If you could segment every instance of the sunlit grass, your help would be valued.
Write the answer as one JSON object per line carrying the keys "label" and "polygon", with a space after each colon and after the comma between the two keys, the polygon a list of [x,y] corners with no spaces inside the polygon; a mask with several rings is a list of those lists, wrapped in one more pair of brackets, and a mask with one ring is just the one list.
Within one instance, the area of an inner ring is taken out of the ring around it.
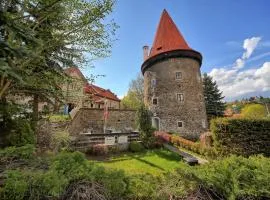
{"label": "sunlit grass", "polygon": [[98,163],[106,168],[121,169],[125,171],[126,173],[131,174],[140,174],[149,173],[153,175],[159,175],[166,172],[171,171],[179,167],[184,162],[181,162],[181,157],[175,153],[162,149],[158,150],[155,150],[149,151],[142,153],[129,153],[123,154],[119,156],[112,157],[108,160],[104,161]]}

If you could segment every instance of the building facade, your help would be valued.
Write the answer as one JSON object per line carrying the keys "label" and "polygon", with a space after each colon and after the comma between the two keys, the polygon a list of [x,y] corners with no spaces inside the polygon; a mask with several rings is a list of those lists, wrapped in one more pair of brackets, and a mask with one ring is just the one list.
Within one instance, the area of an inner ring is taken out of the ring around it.
{"label": "building facade", "polygon": [[120,107],[120,99],[112,92],[108,89],[104,89],[93,84],[90,84],[81,72],[78,67],[71,67],[65,70],[66,74],[70,77],[70,79],[67,84],[63,85],[62,88],[64,93],[66,104],[68,107],[68,112],[71,112],[72,109],[77,108],[103,108],[106,103],[109,109],[119,109]]}
{"label": "building facade", "polygon": [[155,128],[162,131],[173,132],[188,138],[198,138],[200,134],[207,129],[207,121],[200,68],[202,61],[202,55],[198,52],[190,48],[180,32],[169,15],[166,10],[164,10],[161,17],[157,30],[152,48],[149,53],[147,45],[143,47],[144,55],[144,61],[141,68],[144,78],[144,101],[151,111],[153,115],[152,118],[152,123]]}

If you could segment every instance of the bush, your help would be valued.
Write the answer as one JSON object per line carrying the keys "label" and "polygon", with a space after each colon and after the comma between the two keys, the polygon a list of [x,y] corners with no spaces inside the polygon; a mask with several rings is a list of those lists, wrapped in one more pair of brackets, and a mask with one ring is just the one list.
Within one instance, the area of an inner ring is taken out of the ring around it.
{"label": "bush", "polygon": [[10,161],[17,159],[29,159],[33,157],[35,151],[35,147],[33,145],[29,144],[21,147],[17,147],[13,146],[12,147],[8,147],[2,150],[0,150],[0,160],[1,162]]}
{"label": "bush", "polygon": [[13,120],[12,124],[13,124],[9,134],[7,138],[7,143],[12,146],[22,146],[28,144],[35,144],[36,142],[36,138],[34,132],[31,127],[30,123],[25,119],[22,119],[18,118],[14,120]]}
{"label": "bush", "polygon": [[201,184],[214,194],[223,198],[220,199],[270,199],[270,184],[269,186],[270,178],[270,159],[260,156],[255,156],[248,159],[242,157],[232,156],[222,160],[215,161],[207,165],[202,166],[196,169],[195,174],[200,180]]}
{"label": "bush", "polygon": [[194,142],[181,137],[176,135],[172,135],[168,133],[164,132],[155,132],[155,136],[164,142],[174,144],[172,145],[177,146],[194,152],[199,154],[204,155],[210,158],[218,157],[217,156],[217,152],[214,148],[210,147],[204,147],[199,143]]}
{"label": "bush", "polygon": [[26,180],[24,176],[20,171],[15,170],[13,171],[8,171],[7,174],[7,178],[5,182],[5,184],[1,191],[0,195],[1,199],[6,200],[11,200],[9,199],[16,200],[22,200],[24,197],[27,191],[28,185]]}
{"label": "bush", "polygon": [[255,119],[261,119],[267,116],[267,114],[266,110],[264,106],[260,104],[248,104],[242,109],[241,114],[244,118]]}
{"label": "bush", "polygon": [[247,156],[255,154],[263,154],[270,157],[270,120],[256,119],[235,119],[219,118],[211,121],[211,131],[213,134],[214,145],[217,150],[221,152],[222,151],[226,153],[230,153],[243,155]]}
{"label": "bush", "polygon": [[70,149],[70,145],[71,139],[69,133],[66,131],[59,131],[57,132],[53,134],[52,133],[51,143],[51,147],[55,152],[59,152],[61,150],[68,150]]}
{"label": "bush", "polygon": [[141,143],[137,142],[131,142],[129,145],[129,150],[132,152],[143,152],[144,151],[144,147]]}

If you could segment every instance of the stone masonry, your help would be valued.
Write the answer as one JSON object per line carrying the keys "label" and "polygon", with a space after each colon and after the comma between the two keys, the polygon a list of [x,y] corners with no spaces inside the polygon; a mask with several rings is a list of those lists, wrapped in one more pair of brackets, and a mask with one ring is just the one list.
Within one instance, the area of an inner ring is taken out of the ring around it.
{"label": "stone masonry", "polygon": [[[77,113],[73,120],[72,121],[70,126],[69,129],[70,134],[74,136],[79,134],[82,133],[87,133],[100,134],[104,133],[104,109],[92,108],[81,108]],[[136,129],[136,122],[135,124],[136,111],[134,110],[125,110],[113,109],[109,109],[108,113],[109,112],[106,124],[106,130],[109,130],[113,132],[124,133],[137,130]]]}

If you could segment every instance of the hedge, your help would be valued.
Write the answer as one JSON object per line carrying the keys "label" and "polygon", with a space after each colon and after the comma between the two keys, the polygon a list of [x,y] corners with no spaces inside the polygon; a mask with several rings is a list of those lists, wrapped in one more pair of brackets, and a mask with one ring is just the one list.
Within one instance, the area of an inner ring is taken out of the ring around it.
{"label": "hedge", "polygon": [[203,146],[199,143],[194,142],[190,140],[188,140],[180,136],[176,135],[172,135],[168,133],[159,131],[160,132],[155,132],[155,136],[160,139],[164,142],[166,143],[170,143],[177,147],[180,147],[208,157],[210,158],[214,158],[218,156],[217,153],[214,148],[210,147],[205,147]]}
{"label": "hedge", "polygon": [[247,156],[255,154],[263,154],[266,156],[270,156],[270,120],[266,119],[234,119],[222,118],[218,118],[211,121],[211,131],[213,135],[214,145],[217,150],[225,152],[230,153]]}

